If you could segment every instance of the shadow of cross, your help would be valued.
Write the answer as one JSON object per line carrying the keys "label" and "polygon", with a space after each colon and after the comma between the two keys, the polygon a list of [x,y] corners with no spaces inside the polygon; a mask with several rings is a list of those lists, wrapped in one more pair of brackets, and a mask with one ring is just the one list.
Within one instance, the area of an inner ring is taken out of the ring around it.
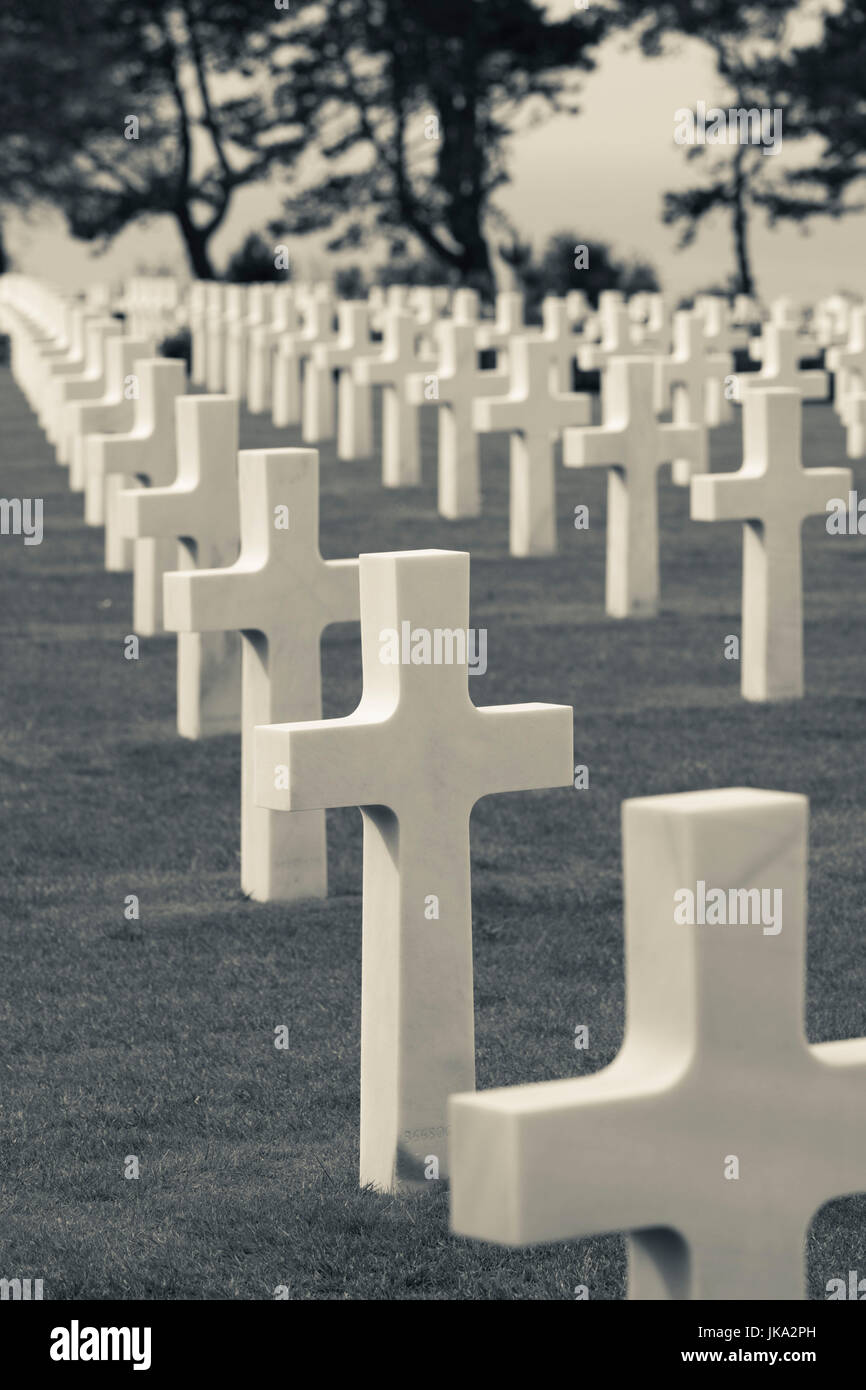
{"label": "shadow of cross", "polygon": [[603,398],[604,422],[601,426],[569,429],[564,434],[563,461],[567,467],[608,466],[606,569],[606,612],[615,617],[643,617],[657,614],[659,595],[659,557],[657,475],[660,465],[675,458],[687,462],[694,471],[704,472],[707,465],[707,432],[705,426],[660,424],[653,405],[654,363],[648,358],[630,357],[613,358],[607,365]]}
{"label": "shadow of cross", "polygon": [[[119,527],[138,542],[149,537],[160,544],[177,544],[177,565],[181,570],[229,566],[237,558],[239,546],[238,459],[239,404],[233,397],[200,395],[178,397],[174,403],[176,444],[163,466],[168,466],[176,451],[177,475],[171,484],[121,493]],[[237,730],[241,727],[240,640],[233,632],[180,630],[177,641],[177,726],[179,735],[192,739]],[[165,607],[167,574],[163,579],[164,625],[167,631],[175,630]]]}
{"label": "shadow of cross", "polygon": [[[803,1299],[806,1233],[815,1211],[830,1199],[866,1190],[866,1039],[809,1045],[803,1034],[808,806],[803,796],[752,789],[725,789],[626,801],[623,814],[627,1017],[623,1048],[612,1065],[591,1076],[452,1097],[450,1108],[452,1153],[451,1226],[459,1234],[509,1245],[526,1245],[619,1231],[630,1232],[630,1299]],[[698,910],[702,888],[727,904],[719,925]],[[682,908],[684,888],[695,898],[691,925]]]}
{"label": "shadow of cross", "polygon": [[797,698],[803,695],[802,523],[807,516],[824,512],[829,499],[847,495],[853,476],[848,468],[802,468],[802,398],[796,389],[764,389],[747,392],[743,402],[743,464],[738,472],[698,476],[691,481],[691,518],[700,521],[743,521],[743,557],[741,691],[745,699],[763,701]]}
{"label": "shadow of cross", "polygon": [[428,402],[438,406],[438,512],[450,520],[479,516],[481,504],[480,468],[478,442],[472,425],[474,397],[503,394],[508,388],[508,376],[504,371],[479,371],[475,322],[440,320],[434,327],[439,354],[438,365],[408,376],[405,386],[408,401],[417,408]]}
{"label": "shadow of cross", "polygon": [[[256,730],[256,794],[260,804],[282,811],[358,805],[364,819],[360,1181],[385,1191],[425,1184],[425,1176],[447,1176],[446,1100],[455,1087],[474,1087],[474,1057],[469,824],[473,803],[492,793],[572,784],[572,709],[542,704],[476,707],[469,698],[469,553],[430,550],[360,556],[363,694],[356,712],[345,718]],[[424,1170],[435,1157],[439,1173]]]}
{"label": "shadow of cross", "polygon": [[241,876],[243,890],[258,901],[286,901],[328,894],[324,810],[317,809],[287,818],[256,804],[254,778],[255,726],[293,719],[321,719],[320,639],[330,623],[358,621],[358,560],[323,560],[319,548],[319,458],[315,449],[244,451],[239,456],[241,553],[230,568],[191,571],[165,577],[166,624],[180,631],[238,630],[242,635],[242,721]]}
{"label": "shadow of cross", "polygon": [[509,351],[510,389],[506,396],[475,400],[473,424],[477,432],[508,431],[510,436],[510,553],[517,556],[552,554],[556,551],[555,466],[554,441],[565,427],[588,425],[592,417],[591,397],[587,394],[561,392],[558,388],[560,373],[557,345],[539,337],[519,337],[512,340]]}
{"label": "shadow of cross", "polygon": [[186,389],[185,363],[156,357],[135,362],[139,390],[129,433],[89,435],[87,439],[84,518],[88,525],[105,525],[105,568],[111,569],[115,558],[122,564],[131,547],[133,571],[133,631],[147,637],[163,630],[162,609],[163,574],[177,565],[175,540],[149,537],[131,538],[124,534],[121,524],[121,496],[138,485],[161,486],[173,481],[176,470],[175,426],[175,401]]}

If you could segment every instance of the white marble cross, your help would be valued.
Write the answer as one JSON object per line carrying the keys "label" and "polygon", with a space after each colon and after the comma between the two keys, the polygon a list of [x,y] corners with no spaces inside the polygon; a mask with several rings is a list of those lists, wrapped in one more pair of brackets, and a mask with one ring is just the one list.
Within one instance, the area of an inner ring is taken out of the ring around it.
{"label": "white marble cross", "polygon": [[555,441],[567,426],[589,425],[593,415],[590,395],[561,392],[558,388],[560,370],[556,346],[540,338],[517,337],[512,340],[509,351],[511,373],[509,394],[498,398],[475,400],[473,424],[477,432],[506,431],[510,434],[510,553],[517,556],[552,554],[557,549],[555,491]]}
{"label": "white marble cross", "polygon": [[421,461],[418,412],[407,398],[405,383],[410,374],[417,372],[419,364],[417,351],[418,325],[413,315],[408,312],[385,310],[383,321],[384,331],[381,355],[356,358],[353,365],[354,378],[362,385],[371,386],[382,385],[382,484],[387,487],[418,486],[421,481]]}
{"label": "white marble cross", "polygon": [[674,424],[715,424],[721,423],[725,402],[724,389],[725,378],[733,370],[730,352],[709,352],[702,319],[697,312],[685,310],[676,312],[673,317],[673,350],[670,356],[655,359],[656,381],[656,408],[665,411],[672,400]]}
{"label": "white marble cross", "polygon": [[846,412],[846,456],[851,459],[860,459],[866,457],[866,392],[860,390],[851,392],[848,397]]}
{"label": "white marble cross", "polygon": [[358,805],[364,817],[361,1086],[361,1182],[386,1191],[423,1186],[430,1157],[438,1159],[438,1177],[447,1176],[446,1100],[451,1090],[474,1087],[474,1052],[469,828],[471,809],[479,797],[498,792],[572,785],[572,708],[537,704],[477,708],[468,697],[468,668],[472,655],[469,622],[469,554],[456,552],[420,551],[360,556],[364,692],[357,710],[347,718],[256,730],[257,796],[264,806],[285,810]]}
{"label": "white marble cross", "polygon": [[[476,397],[504,394],[508,389],[508,374],[498,371],[479,371],[476,341],[476,326],[461,313],[461,318],[439,321],[435,326],[439,355],[438,365],[429,372],[412,374],[407,378],[405,388],[408,400],[415,408],[429,402],[438,406],[438,509],[441,515],[453,519],[479,516],[481,506],[480,465],[477,438],[473,429],[473,401]],[[473,292],[458,291],[455,295],[455,316],[464,302],[458,298]]]}
{"label": "white marble cross", "polygon": [[[623,1047],[612,1065],[590,1075],[451,1098],[451,1223],[456,1234],[517,1246],[627,1231],[630,1300],[803,1300],[806,1296],[806,1238],[814,1214],[828,1200],[866,1190],[866,1038],[810,1044],[804,1034],[808,801],[790,793],[734,788],[630,800],[623,809],[626,985],[626,1026]],[[701,908],[702,889],[725,906],[722,926],[718,906]]]}
{"label": "white marble cross", "polygon": [[323,437],[332,438],[335,430],[335,399],[332,381],[330,391],[319,392],[317,405],[322,414],[320,419],[307,422],[304,376],[305,362],[316,343],[334,341],[334,319],[336,307],[330,290],[319,285],[302,306],[302,324],[299,329],[282,334],[278,339],[274,362],[272,422],[277,427],[293,426],[305,421],[310,429],[330,429],[330,434]]}
{"label": "white marble cross", "polygon": [[274,355],[277,343],[282,335],[297,332],[299,325],[299,315],[295,300],[295,291],[291,285],[278,285],[273,296],[270,319],[252,327],[250,333],[247,393],[247,407],[252,414],[264,413],[271,408],[274,372]]}
{"label": "white marble cross", "polygon": [[619,357],[608,362],[603,402],[604,422],[601,426],[565,430],[562,461],[569,467],[607,466],[608,470],[606,611],[615,618],[652,616],[657,613],[659,593],[659,561],[657,472],[662,463],[678,460],[680,475],[674,474],[675,481],[686,482],[686,470],[704,472],[707,466],[707,431],[705,427],[659,424],[654,408],[654,364],[649,358]]}
{"label": "white marble cross", "polygon": [[631,338],[632,342],[638,345],[638,350],[650,349],[667,353],[671,348],[671,332],[667,302],[664,294],[648,292],[644,297],[643,307],[637,321],[633,324]]}
{"label": "white marble cross", "polygon": [[85,509],[85,523],[105,526],[105,562],[107,571],[133,570],[133,629],[139,636],[151,636],[162,631],[162,577],[165,571],[177,567],[177,543],[172,539],[126,536],[121,523],[122,494],[138,485],[162,486],[173,480],[176,472],[175,401],[186,390],[186,373],[183,361],[155,358],[136,361],[139,390],[129,434],[94,434],[87,438]]}
{"label": "white marble cross", "polygon": [[480,351],[493,350],[497,352],[496,365],[497,369],[505,369],[508,365],[507,355],[510,341],[514,336],[526,331],[524,319],[524,294],[516,291],[506,291],[497,294],[495,305],[495,318],[492,322],[486,321],[480,323],[477,330],[476,345]]}
{"label": "white marble cross", "polygon": [[599,316],[602,334],[599,342],[590,342],[578,339],[577,352],[578,363],[582,371],[604,371],[614,357],[641,355],[653,351],[649,345],[645,348],[633,342],[632,327],[627,306],[608,300]]}
{"label": "white marble cross", "polygon": [[295,719],[321,719],[320,635],[330,623],[358,621],[358,560],[324,561],[319,550],[319,468],[317,451],[304,449],[242,451],[239,461],[241,554],[230,568],[200,570],[165,576],[166,625],[180,632],[240,631],[242,635],[242,686],[241,882],[243,891],[258,901],[286,901],[328,894],[324,811],[315,808],[296,816],[284,816],[255,803],[254,733],[256,726]]}
{"label": "white marble cross", "polygon": [[32,403],[40,424],[44,429],[47,425],[49,412],[52,405],[54,385],[57,379],[79,374],[85,369],[86,349],[86,328],[91,319],[86,310],[79,304],[74,304],[70,312],[68,334],[68,344],[65,351],[59,350],[44,361],[44,366],[34,383],[35,396]]}
{"label": "white marble cross", "polygon": [[205,321],[206,348],[205,353],[205,384],[210,393],[220,393],[224,391],[225,383],[225,349],[226,317],[230,309],[237,312],[237,299],[230,299],[230,292],[239,288],[216,283],[208,285]]}
{"label": "white marble cross", "polygon": [[95,434],[126,431],[131,427],[135,413],[135,393],[140,388],[134,368],[138,360],[152,356],[156,351],[154,340],[143,337],[117,336],[106,341],[104,395],[93,400],[68,402],[64,407],[61,429],[66,439],[66,450],[69,462],[69,485],[71,490],[80,492],[85,490],[88,437]]}
{"label": "white marble cross", "polygon": [[[176,455],[177,471],[173,483],[121,493],[119,508],[119,527],[139,545],[145,540],[172,544],[181,569],[231,565],[237,558],[239,542],[238,482],[237,477],[239,403],[229,396],[181,396],[176,399],[176,449],[166,456],[166,463]],[[177,642],[177,728],[180,735],[191,740],[240,729],[240,641],[232,631],[180,631]],[[163,624],[166,631],[174,631],[165,603],[169,574],[163,576]]]}
{"label": "white marble cross", "polygon": [[59,464],[68,464],[68,441],[64,428],[64,411],[67,404],[72,401],[100,399],[105,389],[105,353],[108,339],[122,335],[122,325],[119,320],[111,318],[92,318],[85,322],[85,354],[83,368],[76,374],[60,374],[52,378],[50,397],[46,414],[45,429],[48,439],[55,447]]}
{"label": "white marble cross", "polygon": [[808,349],[793,328],[769,323],[764,326],[761,340],[752,340],[760,345],[759,349],[749,349],[754,357],[759,350],[762,366],[759,372],[737,374],[736,379],[736,398],[743,401],[747,392],[767,387],[782,388],[796,388],[804,400],[826,400],[828,390],[828,374],[822,370],[799,370],[799,357]]}
{"label": "white marble cross", "polygon": [[866,307],[857,306],[851,309],[848,341],[845,346],[837,345],[828,350],[826,358],[828,365],[835,374],[836,387],[834,405],[843,423],[847,423],[849,403],[853,394],[866,386]]}
{"label": "white marble cross", "polygon": [[251,335],[261,326],[268,323],[273,301],[275,285],[259,283],[249,286],[244,313],[230,323],[227,334],[225,374],[226,378],[226,392],[242,401],[247,397]]}
{"label": "white marble cross", "polygon": [[748,391],[743,401],[743,463],[739,472],[701,476],[691,480],[691,516],[694,521],[743,521],[743,553],[741,689],[745,699],[763,701],[799,698],[803,693],[803,630],[801,530],[805,517],[825,512],[828,500],[846,495],[851,485],[851,471],[844,468],[802,468],[802,398],[795,388]]}
{"label": "white marble cross", "polygon": [[[352,461],[367,457],[372,453],[372,388],[353,373],[353,363],[371,349],[369,307],[366,301],[341,301],[337,306],[338,328],[334,342],[321,342],[314,345],[307,367],[304,390],[333,392],[333,373],[337,373],[337,457],[344,461]],[[319,417],[314,403],[310,408],[312,420]]]}
{"label": "white marble cross", "polygon": [[576,357],[579,340],[573,332],[567,306],[567,297],[546,296],[542,302],[542,328],[540,334],[530,332],[526,336],[533,338],[537,336],[555,349],[558,372],[556,382],[558,390],[571,392],[573,381],[573,367]]}
{"label": "white marble cross", "polygon": [[207,319],[209,304],[209,281],[194,281],[190,287],[188,297],[188,315],[191,349],[190,378],[193,385],[204,386],[207,378]]}
{"label": "white marble cross", "polygon": [[727,300],[718,295],[707,294],[695,296],[694,309],[703,319],[705,340],[708,351],[727,353],[746,346],[749,340],[747,329],[733,323]]}

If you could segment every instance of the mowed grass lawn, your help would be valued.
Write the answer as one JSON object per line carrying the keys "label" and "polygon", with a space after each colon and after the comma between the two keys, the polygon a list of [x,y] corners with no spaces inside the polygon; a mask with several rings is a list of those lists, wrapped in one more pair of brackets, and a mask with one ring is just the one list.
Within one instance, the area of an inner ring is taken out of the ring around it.
{"label": "mowed grass lawn", "polygon": [[[1,495],[45,498],[44,544],[0,536],[2,871],[0,875],[0,1276],[43,1278],[46,1299],[264,1299],[282,1284],[293,1298],[568,1299],[585,1283],[593,1300],[624,1297],[625,1253],[621,1236],[510,1252],[453,1238],[444,1190],[402,1200],[358,1190],[361,819],[356,809],[329,813],[330,898],[288,907],[249,903],[239,893],[239,744],[232,736],[193,745],[175,736],[175,639],[143,640],[140,661],[125,661],[122,641],[131,628],[131,576],[104,572],[101,531],[91,529],[6,368],[0,378]],[[806,1023],[811,1041],[866,1035],[866,726],[866,539],[829,537],[819,517],[804,527],[807,698],[765,709],[740,700],[738,663],[723,659],[724,636],[740,631],[741,527],[690,523],[687,492],[661,478],[663,612],[655,622],[614,622],[604,617],[605,480],[602,471],[558,471],[559,555],[524,561],[507,556],[507,444],[500,436],[484,440],[484,518],[449,524],[435,514],[435,423],[425,423],[425,487],[386,493],[375,462],[337,463],[332,445],[322,449],[322,551],[330,558],[380,550],[440,547],[472,551],[472,625],[488,628],[488,673],[470,682],[475,703],[551,701],[574,705],[576,760],[589,765],[591,786],[486,798],[471,822],[478,1087],[560,1078],[605,1066],[617,1052],[623,1029],[620,804],[623,798],[742,784],[807,793],[811,801],[810,915]],[[864,1267],[866,1199],[856,1196],[825,1206],[813,1224],[808,1255],[811,1297],[822,1298],[827,1280]],[[358,631],[332,628],[322,650],[326,716],[350,713],[361,694]],[[829,407],[805,410],[806,460],[815,465],[844,463],[842,434]],[[245,416],[242,445],[296,445],[300,436]],[[739,422],[713,433],[714,468],[739,465]],[[575,504],[590,505],[590,530],[573,530]],[[139,895],[141,921],[124,921],[125,895]],[[590,1050],[574,1051],[574,1024],[589,1025]],[[274,1048],[274,1027],[289,1025],[291,1049]],[[124,1179],[126,1156],[139,1157],[140,1179]]]}

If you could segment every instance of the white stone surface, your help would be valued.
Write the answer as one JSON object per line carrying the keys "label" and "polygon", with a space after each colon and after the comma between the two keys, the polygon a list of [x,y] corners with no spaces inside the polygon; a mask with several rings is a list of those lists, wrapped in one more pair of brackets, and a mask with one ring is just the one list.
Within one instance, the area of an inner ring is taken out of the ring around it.
{"label": "white stone surface", "polygon": [[[766,388],[797,388],[804,400],[826,400],[828,391],[828,374],[821,369],[799,370],[799,359],[808,353],[810,346],[798,336],[794,328],[768,322],[765,326],[760,340],[750,340],[751,356],[759,355],[762,365],[760,372],[738,374],[736,378],[737,392],[735,399],[743,400],[748,391]],[[752,343],[760,343],[759,348],[752,349]]]}
{"label": "white stone surface", "polygon": [[[136,545],[148,540],[179,545],[178,562],[185,571],[232,565],[237,558],[239,543],[238,454],[239,404],[233,397],[180,396],[175,400],[177,473],[173,483],[121,494],[120,525],[125,534],[136,538]],[[177,643],[177,725],[180,736],[195,739],[240,729],[240,643],[235,632],[218,630],[180,630]],[[163,620],[166,631],[177,631],[165,607],[169,575],[163,575]]]}
{"label": "white stone surface", "polygon": [[162,577],[165,571],[177,567],[177,545],[173,541],[148,537],[136,539],[126,535],[120,522],[123,492],[141,486],[163,486],[174,479],[176,470],[175,401],[186,390],[186,371],[183,361],[146,357],[135,361],[139,392],[128,433],[90,435],[87,439],[86,466],[85,523],[104,526],[106,568],[133,569],[133,629],[139,636],[151,636],[162,631]]}
{"label": "white stone surface", "polygon": [[510,438],[510,553],[517,556],[552,554],[556,549],[555,442],[566,427],[590,424],[593,415],[590,395],[559,391],[558,386],[560,367],[556,345],[541,338],[518,337],[511,340],[509,351],[511,371],[509,393],[501,397],[478,399],[474,404],[474,426],[477,432],[508,431]]}
{"label": "white stone surface", "polygon": [[739,472],[695,477],[691,483],[691,517],[700,521],[743,521],[743,557],[741,689],[746,700],[767,701],[797,698],[803,695],[803,623],[801,531],[805,517],[825,512],[828,500],[846,495],[851,485],[851,471],[844,468],[802,468],[802,399],[798,390],[769,388],[747,392],[743,402],[743,463]]}
{"label": "white stone surface", "polygon": [[450,520],[479,516],[481,508],[480,470],[477,438],[473,428],[473,400],[477,397],[503,394],[508,391],[509,375],[498,371],[479,371],[475,324],[465,319],[472,301],[467,298],[472,292],[459,290],[455,295],[455,319],[439,321],[435,326],[439,355],[438,364],[427,372],[410,375],[406,381],[407,400],[416,408],[430,402],[438,407],[439,436],[438,443],[438,511]]}
{"label": "white stone surface", "polygon": [[387,309],[383,312],[383,333],[382,348],[379,355],[355,358],[353,372],[358,383],[371,387],[375,384],[382,386],[382,482],[385,487],[419,486],[421,481],[421,461],[418,412],[406,397],[406,379],[419,368],[418,345],[419,327],[412,313]]}
{"label": "white stone surface", "polygon": [[606,610],[612,617],[643,617],[657,614],[659,593],[659,562],[657,472],[662,463],[679,460],[679,470],[673,473],[674,481],[686,482],[686,471],[703,472],[707,466],[707,432],[705,427],[659,424],[654,408],[654,363],[647,357],[612,358],[607,367],[603,401],[604,421],[601,426],[565,430],[562,459],[567,467],[607,466],[608,473]]}
{"label": "white stone surface", "polygon": [[[317,451],[302,449],[242,451],[239,461],[241,554],[229,568],[206,569],[165,576],[166,625],[180,632],[238,631],[242,633],[242,685],[241,883],[243,891],[258,901],[286,901],[327,895],[327,871],[324,811],[317,809],[286,817],[255,803],[255,725],[321,718],[320,635],[330,623],[358,620],[358,560],[323,561],[318,547],[319,476]],[[288,528],[277,528],[279,507],[288,508]]]}
{"label": "white stone surface", "polygon": [[[364,818],[360,1182],[388,1191],[415,1185],[431,1188],[424,1175],[429,1154],[438,1158],[440,1179],[448,1175],[446,1100],[451,1090],[474,1086],[474,1056],[469,825],[471,809],[480,796],[511,790],[572,785],[572,710],[566,706],[534,705],[476,707],[469,698],[467,665],[464,661],[384,664],[380,634],[408,622],[415,633],[467,630],[469,621],[469,555],[437,550],[360,556],[364,692],[358,709],[347,718],[256,730],[257,796],[267,807],[308,811],[315,807],[361,806]],[[287,768],[288,788],[277,789],[281,766]],[[438,918],[430,918],[431,898],[436,899]]]}
{"label": "white stone surface", "polygon": [[44,427],[49,441],[55,446],[59,463],[68,465],[67,438],[63,430],[64,408],[68,402],[99,399],[105,392],[106,344],[110,338],[122,336],[122,324],[116,318],[90,318],[84,321],[85,352],[83,370],[77,373],[59,374],[52,380]]}
{"label": "white stone surface", "polygon": [[333,373],[337,378],[337,457],[347,462],[367,457],[372,453],[372,387],[354,374],[352,364],[370,352],[373,345],[370,335],[369,307],[366,301],[341,301],[337,307],[338,323],[337,337],[333,343],[318,343],[313,348],[308,366],[308,382],[322,389],[327,378],[327,388],[333,392]]}
{"label": "white stone surface", "polygon": [[124,432],[130,428],[135,414],[134,392],[139,389],[135,371],[136,361],[154,355],[156,348],[153,339],[119,335],[108,340],[105,347],[105,388],[103,396],[94,400],[69,402],[64,407],[61,429],[66,438],[66,449],[69,461],[69,484],[72,491],[84,491],[86,480],[87,441],[89,436],[102,433]]}
{"label": "white stone surface", "polygon": [[730,352],[709,352],[702,318],[696,311],[676,311],[672,320],[673,347],[671,355],[655,359],[656,379],[656,408],[665,411],[672,402],[673,423],[678,424],[698,424],[717,425],[731,413],[724,395],[725,378],[731,374],[733,364]]}
{"label": "white stone surface", "polygon": [[247,391],[247,407],[252,414],[264,413],[271,409],[274,375],[274,356],[277,343],[282,335],[297,331],[299,324],[299,316],[295,301],[295,291],[292,285],[277,285],[270,306],[270,317],[250,328]]}
{"label": "white stone surface", "polygon": [[[725,789],[627,801],[623,808],[627,1023],[622,1049],[612,1065],[590,1076],[452,1097],[450,1108],[452,1159],[451,1206],[454,1232],[511,1246],[621,1232],[630,1232],[630,1300],[801,1300],[805,1298],[805,1242],[812,1218],[825,1201],[866,1190],[866,1038],[809,1045],[803,1028],[808,808],[806,797],[751,789]],[[685,925],[674,921],[674,895],[700,883],[729,892],[757,888],[781,893],[781,931],[766,935],[763,925]],[[726,1178],[732,1156],[738,1160],[739,1178]]]}

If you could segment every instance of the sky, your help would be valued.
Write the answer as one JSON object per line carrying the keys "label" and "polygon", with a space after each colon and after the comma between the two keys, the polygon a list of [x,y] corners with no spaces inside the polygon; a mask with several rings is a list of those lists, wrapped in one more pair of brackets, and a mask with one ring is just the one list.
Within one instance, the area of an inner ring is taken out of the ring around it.
{"label": "sky", "polygon": [[[681,41],[674,52],[653,60],[644,57],[620,34],[601,48],[597,66],[584,82],[579,117],[559,117],[513,137],[508,160],[511,182],[496,198],[524,237],[540,248],[551,233],[566,230],[582,241],[605,240],[623,255],[638,256],[654,265],[665,290],[676,297],[725,280],[734,267],[729,225],[722,213],[715,214],[702,227],[692,248],[678,250],[678,230],[661,224],[662,191],[688,186],[704,160],[689,162],[673,137],[675,111],[697,103],[727,105],[708,52],[698,41]],[[61,218],[42,214],[27,224],[11,218],[6,233],[17,270],[73,289],[98,279],[120,279],[160,265],[186,276],[185,256],[172,219],[160,218],[124,231],[103,256],[94,256],[92,247],[69,238]],[[866,290],[866,214],[853,214],[843,220],[815,219],[808,234],[790,223],[770,230],[758,214],[753,222],[752,252],[759,292],[766,299],[786,293],[803,302],[840,290]],[[263,230],[280,208],[280,186],[271,184],[242,191],[212,247],[215,264],[221,266],[250,230]],[[301,277],[319,276],[328,269],[321,237],[292,240],[292,261]],[[782,151],[774,163],[803,158],[792,142],[784,143],[784,121]],[[571,0],[552,0],[552,10],[568,9]]]}

